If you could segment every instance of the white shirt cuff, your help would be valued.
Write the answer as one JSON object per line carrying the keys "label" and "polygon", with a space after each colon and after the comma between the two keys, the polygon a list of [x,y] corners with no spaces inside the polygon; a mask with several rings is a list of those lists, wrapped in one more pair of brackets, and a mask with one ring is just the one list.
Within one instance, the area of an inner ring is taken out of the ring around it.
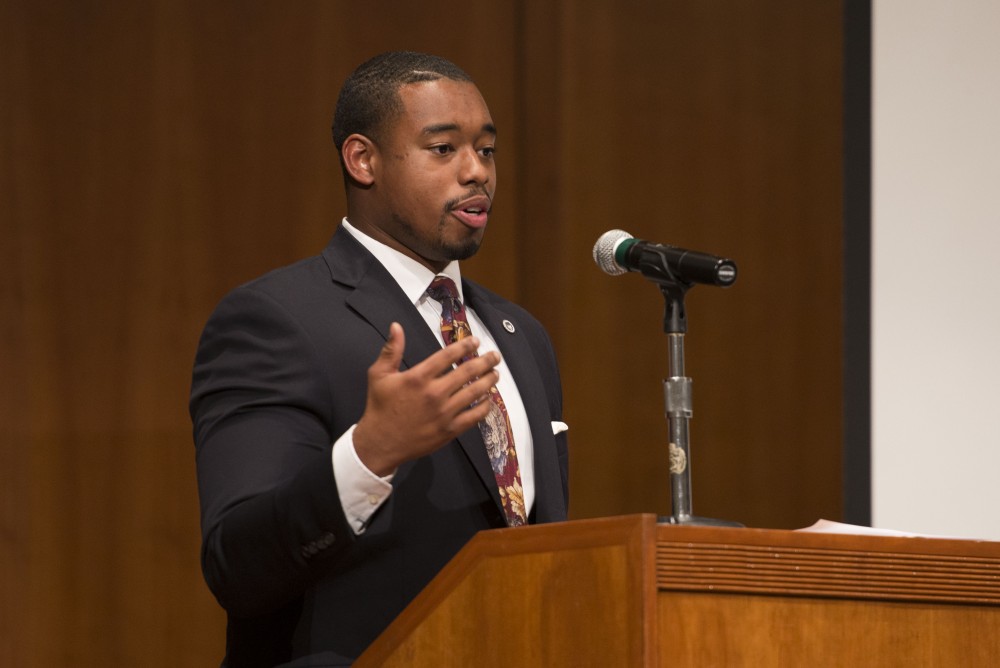
{"label": "white shirt cuff", "polygon": [[354,425],[333,443],[332,462],[334,475],[342,507],[349,524],[356,535],[363,533],[372,514],[382,505],[392,492],[391,483],[394,473],[381,478],[375,474],[362,463],[356,452],[353,441]]}

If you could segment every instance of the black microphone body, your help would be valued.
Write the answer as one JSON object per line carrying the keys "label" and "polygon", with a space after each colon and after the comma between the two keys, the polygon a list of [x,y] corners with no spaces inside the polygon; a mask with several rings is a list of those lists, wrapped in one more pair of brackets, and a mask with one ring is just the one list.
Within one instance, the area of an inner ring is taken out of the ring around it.
{"label": "black microphone body", "polygon": [[728,286],[736,281],[736,265],[732,260],[667,245],[656,244],[642,240],[625,240],[620,244],[616,253],[616,260],[623,266],[632,271],[636,271],[651,279]]}
{"label": "black microphone body", "polygon": [[737,275],[736,264],[732,260],[708,254],[636,239],[622,230],[611,230],[601,236],[594,248],[594,257],[599,267],[607,273],[617,275],[630,271],[638,272],[657,283],[707,284],[727,287],[735,282]]}

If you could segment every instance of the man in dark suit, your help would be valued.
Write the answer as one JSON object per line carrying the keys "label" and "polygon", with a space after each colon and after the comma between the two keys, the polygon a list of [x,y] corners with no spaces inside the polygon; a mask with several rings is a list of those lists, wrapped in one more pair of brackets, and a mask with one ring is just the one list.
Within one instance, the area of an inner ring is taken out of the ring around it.
{"label": "man in dark suit", "polygon": [[[195,363],[191,402],[202,513],[203,569],[208,584],[228,614],[226,666],[346,665],[359,655],[477,531],[522,523],[564,521],[567,511],[567,455],[559,375],[550,341],[540,324],[522,308],[461,277],[458,262],[473,255],[481,243],[495,191],[495,128],[485,102],[467,74],[446,60],[421,54],[390,52],[362,64],[346,82],[338,101],[333,130],[345,177],[348,214],[321,255],[273,272],[233,291],[220,304],[205,327]],[[466,316],[472,335],[450,343],[451,307],[427,293],[433,279],[450,277],[458,291],[455,313]],[[507,477],[501,478],[491,433],[505,440],[500,452]]]}

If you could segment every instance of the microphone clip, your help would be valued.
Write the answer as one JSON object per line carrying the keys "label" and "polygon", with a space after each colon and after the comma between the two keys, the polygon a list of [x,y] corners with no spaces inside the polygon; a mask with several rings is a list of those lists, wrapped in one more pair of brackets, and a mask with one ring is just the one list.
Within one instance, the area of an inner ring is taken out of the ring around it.
{"label": "microphone clip", "polygon": [[664,298],[664,332],[668,334],[685,334],[687,330],[687,319],[684,298],[687,292],[694,284],[673,280],[661,280],[653,279],[646,275],[657,284]]}

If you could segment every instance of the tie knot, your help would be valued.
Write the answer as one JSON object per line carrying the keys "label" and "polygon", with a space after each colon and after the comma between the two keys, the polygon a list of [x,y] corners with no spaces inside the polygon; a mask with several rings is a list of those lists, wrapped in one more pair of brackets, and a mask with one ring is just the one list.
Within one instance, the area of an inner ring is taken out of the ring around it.
{"label": "tie knot", "polygon": [[446,276],[436,276],[426,291],[429,296],[437,301],[442,302],[447,299],[458,301],[458,293],[457,288],[453,280]]}

